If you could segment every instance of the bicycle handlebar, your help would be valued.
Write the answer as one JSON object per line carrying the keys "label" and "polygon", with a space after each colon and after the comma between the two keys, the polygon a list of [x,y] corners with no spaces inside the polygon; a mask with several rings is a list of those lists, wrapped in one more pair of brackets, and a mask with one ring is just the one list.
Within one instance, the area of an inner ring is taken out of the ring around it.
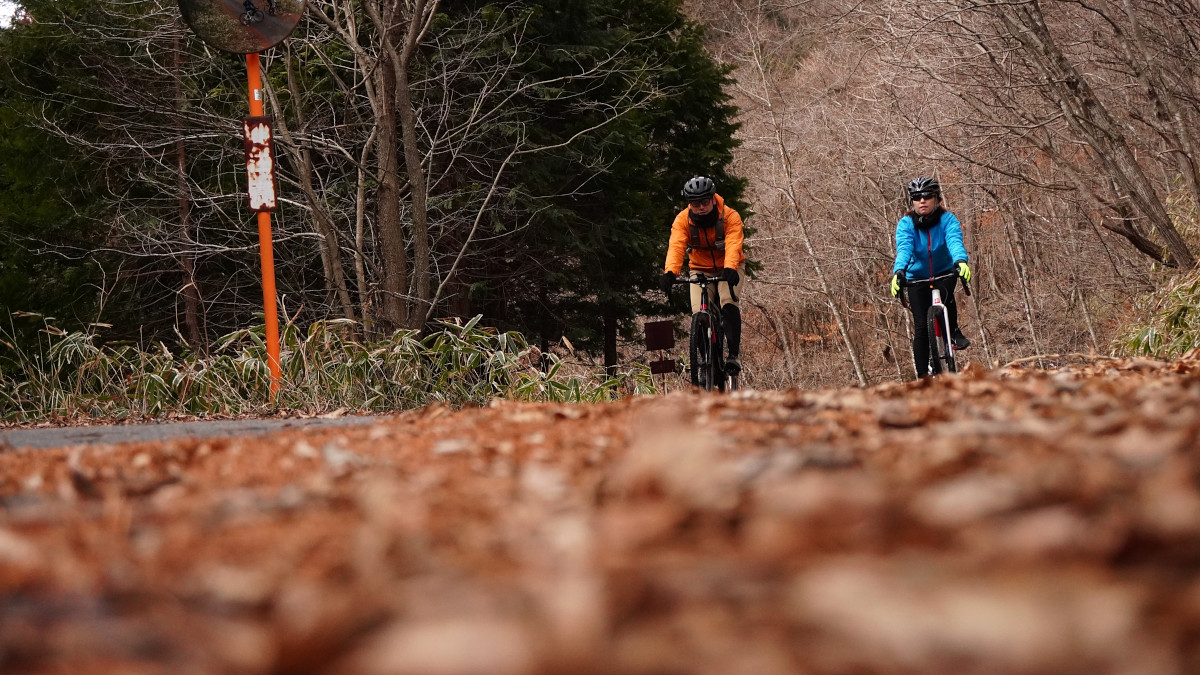
{"label": "bicycle handlebar", "polygon": [[923,285],[952,278],[957,278],[960,274],[955,270],[932,277],[928,278],[912,280],[901,278],[900,283],[901,287],[914,287]]}
{"label": "bicycle handlebar", "polygon": [[[688,284],[705,285],[711,283],[717,283],[723,280],[718,276],[709,276],[702,273],[698,272],[690,276],[686,277],[681,276],[675,279],[674,285],[683,285]],[[738,298],[734,285],[729,285],[730,299],[734,302],[738,302]],[[720,304],[719,291],[718,285],[713,292],[718,296],[715,299],[718,305]]]}
{"label": "bicycle handlebar", "polygon": [[[931,285],[936,282],[954,278],[962,278],[957,270],[951,270],[951,271],[925,279],[909,280],[901,277],[899,284],[902,289],[927,285]],[[962,283],[965,294],[968,296],[972,295],[968,282],[964,279]],[[902,291],[898,296],[904,307],[908,308],[908,303],[904,293]]]}

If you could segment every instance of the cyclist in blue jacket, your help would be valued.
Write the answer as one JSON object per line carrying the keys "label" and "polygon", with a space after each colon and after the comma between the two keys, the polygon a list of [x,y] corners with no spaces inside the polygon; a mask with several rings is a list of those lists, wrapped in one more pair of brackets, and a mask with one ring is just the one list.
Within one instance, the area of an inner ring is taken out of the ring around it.
{"label": "cyclist in blue jacket", "polygon": [[[965,283],[970,281],[971,273],[960,224],[956,216],[942,208],[941,191],[938,180],[928,177],[917,177],[906,186],[913,209],[899,219],[896,228],[896,256],[892,271],[891,292],[894,298],[899,294],[901,279],[914,280],[926,279],[956,270]],[[932,292],[928,286],[917,285],[909,288],[909,302],[914,322],[913,350],[917,377],[928,375],[929,339],[927,332],[927,314],[932,304]],[[965,349],[971,345],[959,328],[957,307],[954,296],[957,278],[951,278],[936,283],[948,312],[955,349]]]}

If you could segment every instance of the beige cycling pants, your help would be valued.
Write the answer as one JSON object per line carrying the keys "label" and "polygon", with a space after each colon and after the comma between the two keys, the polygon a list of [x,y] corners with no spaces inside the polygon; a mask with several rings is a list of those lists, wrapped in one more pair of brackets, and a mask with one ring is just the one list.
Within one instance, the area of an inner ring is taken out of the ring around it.
{"label": "beige cycling pants", "polygon": [[[693,314],[700,311],[701,295],[701,286],[694,284],[689,284],[691,307]],[[738,305],[738,303],[733,301],[730,294],[729,284],[722,280],[718,285],[722,307],[729,304]],[[739,283],[734,286],[734,290],[740,299],[745,283],[744,265],[738,267],[739,277]],[[720,270],[705,269],[689,269],[689,276],[698,272],[710,277],[720,274]],[[712,294],[710,289],[710,300]]]}

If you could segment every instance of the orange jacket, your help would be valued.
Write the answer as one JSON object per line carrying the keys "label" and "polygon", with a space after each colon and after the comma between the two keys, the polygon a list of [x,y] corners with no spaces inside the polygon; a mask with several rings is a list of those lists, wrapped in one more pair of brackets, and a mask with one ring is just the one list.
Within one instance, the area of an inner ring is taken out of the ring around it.
{"label": "orange jacket", "polygon": [[[704,247],[712,245],[716,239],[715,233],[716,227],[709,230],[698,228],[700,245],[692,250],[688,261],[690,270],[718,270],[722,268],[737,269],[745,260],[743,252],[744,230],[743,221],[737,211],[727,206],[720,195],[716,195],[714,208],[718,210],[719,216],[718,227],[724,227],[724,251],[714,251]],[[664,270],[680,274],[690,237],[689,209],[685,208],[674,218]]]}

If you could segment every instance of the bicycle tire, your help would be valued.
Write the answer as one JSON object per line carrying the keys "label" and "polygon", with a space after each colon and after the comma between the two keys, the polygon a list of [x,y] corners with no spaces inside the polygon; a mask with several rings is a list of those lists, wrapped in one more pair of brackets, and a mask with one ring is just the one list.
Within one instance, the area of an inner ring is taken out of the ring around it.
{"label": "bicycle tire", "polygon": [[949,345],[950,335],[934,312],[932,307],[928,319],[928,334],[930,347],[931,365],[931,374],[937,375],[943,372],[956,373],[956,364]]}
{"label": "bicycle tire", "polygon": [[710,342],[714,358],[710,370],[711,377],[716,384],[715,388],[721,392],[726,392],[726,377],[724,359],[724,337],[722,325],[719,316],[714,315],[713,320],[714,334]]}
{"label": "bicycle tire", "polygon": [[262,22],[265,17],[261,10],[253,9],[255,10],[247,10],[241,14],[240,18],[243,25],[250,25]]}
{"label": "bicycle tire", "polygon": [[932,307],[929,311],[927,318],[928,366],[928,374],[934,376],[941,374],[941,362],[939,357],[937,345],[938,341],[937,332],[938,326]]}
{"label": "bicycle tire", "polygon": [[707,313],[699,312],[693,315],[691,330],[689,353],[692,384],[710,392],[716,383],[713,370],[711,331],[711,320]]}

